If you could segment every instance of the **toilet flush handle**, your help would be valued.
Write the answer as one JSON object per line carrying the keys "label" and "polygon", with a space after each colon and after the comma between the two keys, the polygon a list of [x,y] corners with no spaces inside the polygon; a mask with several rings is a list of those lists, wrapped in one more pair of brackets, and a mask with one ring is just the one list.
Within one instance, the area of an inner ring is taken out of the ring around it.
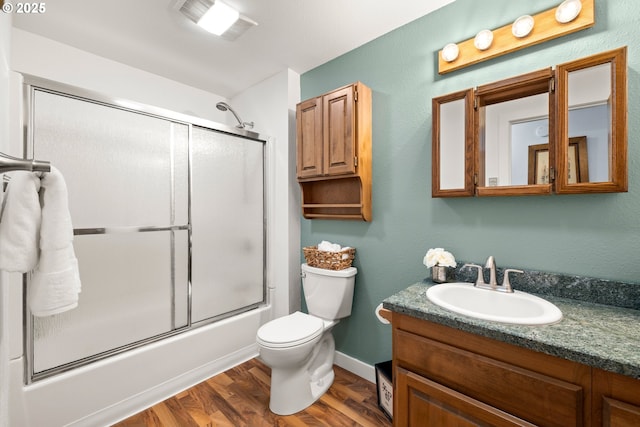
{"label": "toilet flush handle", "polygon": [[300,274],[301,279],[302,278],[306,278],[306,272],[302,271]]}

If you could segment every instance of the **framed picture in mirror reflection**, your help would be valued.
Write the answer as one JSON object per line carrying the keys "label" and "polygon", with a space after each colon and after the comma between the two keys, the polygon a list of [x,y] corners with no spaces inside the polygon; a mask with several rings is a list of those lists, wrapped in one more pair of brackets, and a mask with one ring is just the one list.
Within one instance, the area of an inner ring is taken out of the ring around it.
{"label": "framed picture in mirror reflection", "polygon": [[[572,184],[585,182],[589,182],[587,143],[587,136],[569,137],[568,164],[568,183]],[[549,144],[538,144],[529,146],[528,153],[528,184],[549,184],[550,180],[549,173],[550,169],[549,160]]]}

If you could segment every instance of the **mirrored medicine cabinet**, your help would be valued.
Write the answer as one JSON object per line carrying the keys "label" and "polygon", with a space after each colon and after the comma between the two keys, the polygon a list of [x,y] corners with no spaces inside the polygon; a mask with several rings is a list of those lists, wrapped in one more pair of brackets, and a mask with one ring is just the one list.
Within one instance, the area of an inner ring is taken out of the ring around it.
{"label": "mirrored medicine cabinet", "polygon": [[627,82],[626,47],[617,49],[511,78],[437,97],[432,100],[433,122],[432,161],[432,197],[497,196],[619,192],[627,192]]}

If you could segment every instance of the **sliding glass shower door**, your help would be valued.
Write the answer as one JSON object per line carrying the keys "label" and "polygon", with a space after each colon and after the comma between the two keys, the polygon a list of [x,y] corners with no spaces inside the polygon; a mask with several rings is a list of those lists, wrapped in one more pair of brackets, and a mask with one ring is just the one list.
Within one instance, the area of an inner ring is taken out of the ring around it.
{"label": "sliding glass shower door", "polygon": [[[49,160],[65,177],[74,232],[74,246],[79,265],[82,290],[78,307],[68,312],[42,318],[27,316],[31,321],[27,341],[32,379],[38,379],[154,341],[259,305],[264,302],[264,143],[260,141],[193,124],[167,116],[166,111],[138,110],[84,94],[81,90],[64,86],[64,91],[55,89],[58,85],[37,79],[37,84],[26,84],[29,129],[26,155]],[[28,274],[25,289],[29,292]]]}
{"label": "sliding glass shower door", "polygon": [[258,287],[254,284],[264,282],[264,246],[263,173],[264,143],[194,126],[192,138],[192,191],[194,196],[191,203],[192,211],[192,322],[198,322],[260,303],[264,300],[264,287]]}

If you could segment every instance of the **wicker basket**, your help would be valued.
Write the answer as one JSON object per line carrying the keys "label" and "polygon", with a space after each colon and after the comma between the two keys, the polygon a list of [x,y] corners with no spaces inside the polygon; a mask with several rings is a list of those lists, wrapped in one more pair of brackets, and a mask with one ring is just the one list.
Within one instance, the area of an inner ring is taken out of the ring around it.
{"label": "wicker basket", "polygon": [[314,267],[332,270],[342,270],[350,267],[355,256],[355,248],[350,248],[340,252],[332,252],[320,251],[314,246],[303,248],[304,255],[308,265]]}

